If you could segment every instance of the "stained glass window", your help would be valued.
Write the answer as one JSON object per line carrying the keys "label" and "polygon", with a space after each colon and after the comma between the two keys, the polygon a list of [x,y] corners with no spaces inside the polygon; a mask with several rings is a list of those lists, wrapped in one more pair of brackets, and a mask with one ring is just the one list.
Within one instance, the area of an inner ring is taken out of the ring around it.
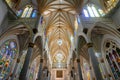
{"label": "stained glass window", "polygon": [[120,68],[120,51],[119,53],[120,49],[120,46],[119,48],[115,41],[109,40],[105,43],[105,46],[106,58],[108,62],[108,63],[110,66],[112,72],[115,79],[116,80],[120,78],[120,70],[119,72]]}
{"label": "stained glass window", "polygon": [[26,17],[27,14],[29,10],[29,7],[26,7],[23,12],[21,17]]}
{"label": "stained glass window", "polygon": [[12,70],[13,69],[13,65],[14,63],[13,62],[16,57],[18,53],[18,48],[16,40],[7,40],[7,41],[3,43],[0,47],[0,80],[3,79],[5,79]]}
{"label": "stained glass window", "polygon": [[33,60],[30,66],[29,72],[28,76],[29,74],[29,79],[27,80],[36,80],[37,76],[36,75],[38,74],[39,68],[39,62],[38,61],[40,60],[40,56],[39,56]]}
{"label": "stained glass window", "polygon": [[23,10],[19,10],[18,12],[17,10],[17,16],[19,16],[19,18],[22,14]]}
{"label": "stained glass window", "polygon": [[87,6],[88,11],[91,17],[95,17],[94,13],[93,12],[91,7],[89,6]]}
{"label": "stained glass window", "polygon": [[33,10],[33,7],[31,5],[27,5],[24,10],[21,17],[23,18],[26,17],[28,18],[31,17],[31,14]]}
{"label": "stained glass window", "polygon": [[88,4],[84,7],[83,12],[85,17],[97,17],[104,16],[104,14],[103,10],[100,9],[93,4]]}
{"label": "stained glass window", "polygon": [[32,6],[31,8],[30,6],[26,16],[27,18],[31,17],[31,14],[33,10]]}
{"label": "stained glass window", "polygon": [[36,65],[36,59],[32,64],[30,69],[29,80],[34,80],[35,72],[36,67],[37,63]]}
{"label": "stained glass window", "polygon": [[37,17],[37,10],[33,10],[32,16],[30,17],[34,18]]}
{"label": "stained glass window", "polygon": [[98,11],[102,17],[103,16],[106,14],[102,11],[104,10],[98,9]]}
{"label": "stained glass window", "polygon": [[98,12],[94,5],[91,6],[93,12],[95,16],[96,17],[100,17],[99,13]]}
{"label": "stained glass window", "polygon": [[85,9],[83,9],[83,10],[85,17],[89,17],[88,11]]}
{"label": "stained glass window", "polygon": [[23,9],[25,10],[20,10],[17,12],[17,16],[21,16],[21,18],[31,18],[29,17],[33,18],[36,18],[37,16],[37,10],[36,9],[32,9],[34,8],[30,5],[28,5]]}

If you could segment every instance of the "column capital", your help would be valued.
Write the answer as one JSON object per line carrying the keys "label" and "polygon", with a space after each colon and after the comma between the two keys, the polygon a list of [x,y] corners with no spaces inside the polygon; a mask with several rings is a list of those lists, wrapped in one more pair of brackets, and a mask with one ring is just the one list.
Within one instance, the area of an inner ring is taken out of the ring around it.
{"label": "column capital", "polygon": [[93,43],[87,43],[87,46],[88,48],[93,47]]}
{"label": "column capital", "polygon": [[75,69],[73,66],[72,69]]}
{"label": "column capital", "polygon": [[92,70],[92,68],[93,67],[89,66],[89,69]]}
{"label": "column capital", "polygon": [[33,28],[33,32],[35,35],[38,31],[37,28]]}
{"label": "column capital", "polygon": [[104,59],[101,59],[100,62],[103,63],[104,63]]}
{"label": "column capital", "polygon": [[28,46],[29,47],[33,48],[34,47],[34,43],[30,42]]}
{"label": "column capital", "polygon": [[109,77],[112,77],[111,74],[108,74]]}
{"label": "column capital", "polygon": [[21,62],[20,61],[19,57],[18,59],[17,57],[17,63]]}
{"label": "column capital", "polygon": [[75,60],[78,62],[76,63],[80,63],[80,59]]}
{"label": "column capital", "polygon": [[43,63],[43,59],[40,59],[40,63]]}

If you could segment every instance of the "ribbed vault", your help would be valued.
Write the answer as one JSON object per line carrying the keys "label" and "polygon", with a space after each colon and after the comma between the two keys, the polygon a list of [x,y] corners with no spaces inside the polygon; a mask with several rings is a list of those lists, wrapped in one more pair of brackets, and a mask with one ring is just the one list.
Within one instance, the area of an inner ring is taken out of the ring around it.
{"label": "ribbed vault", "polygon": [[46,36],[48,40],[48,41],[47,45],[48,43],[49,52],[51,56],[52,61],[55,63],[66,63],[67,61],[68,56],[71,48],[71,43],[72,43],[70,39],[71,39],[72,36],[73,38],[74,32],[75,26],[74,26],[75,24],[74,23],[76,19],[76,16],[80,13],[83,1],[84,0],[37,0],[37,1],[39,5],[38,4],[39,12],[43,14],[45,24]]}

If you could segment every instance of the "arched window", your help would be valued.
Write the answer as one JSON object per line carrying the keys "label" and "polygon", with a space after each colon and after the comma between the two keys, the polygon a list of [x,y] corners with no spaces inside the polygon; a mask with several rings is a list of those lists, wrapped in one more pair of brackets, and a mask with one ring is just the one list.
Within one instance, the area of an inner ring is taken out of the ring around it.
{"label": "arched window", "polygon": [[7,77],[11,72],[12,70],[13,72],[14,67],[12,67],[16,64],[14,63],[15,61],[14,60],[16,59],[18,52],[18,46],[16,40],[12,39],[13,40],[8,40],[3,43],[0,47],[0,79],[6,79],[6,75]]}
{"label": "arched window", "polygon": [[31,17],[31,14],[33,10],[33,7],[29,7],[29,9],[26,15],[27,18]]}
{"label": "arched window", "polygon": [[29,80],[34,80],[34,79],[36,72],[35,73],[36,65],[37,65],[36,61],[34,61],[31,66],[29,76]]}
{"label": "arched window", "polygon": [[106,58],[111,69],[113,75],[115,79],[116,80],[120,79],[120,47],[119,47],[117,42],[116,44],[116,42],[111,40],[107,40],[107,42],[106,42],[104,47],[106,55]]}
{"label": "arched window", "polygon": [[88,11],[85,9],[83,9],[83,10],[85,17],[89,17]]}
{"label": "arched window", "polygon": [[98,8],[94,5],[92,4],[88,4],[84,7],[83,12],[85,17],[97,17],[104,16],[104,14],[103,10],[102,10]]}
{"label": "arched window", "polygon": [[17,10],[17,15],[19,18],[22,14],[23,10],[19,10],[18,12]]}
{"label": "arched window", "polygon": [[30,17],[34,18],[37,17],[37,10],[33,10],[32,16]]}
{"label": "arched window", "polygon": [[28,76],[29,76],[28,80],[36,80],[37,78],[38,73],[39,69],[39,62],[40,56],[39,56],[35,58],[32,62],[30,66],[29,72]]}
{"label": "arched window", "polygon": [[21,17],[22,18],[36,18],[37,16],[37,10],[36,9],[32,9],[34,8],[30,5],[27,5],[24,9],[23,11],[22,9],[17,12],[17,16]]}
{"label": "arched window", "polygon": [[27,5],[24,10],[21,17],[23,18],[28,17],[26,18],[30,17],[32,12],[33,8],[31,5]]}

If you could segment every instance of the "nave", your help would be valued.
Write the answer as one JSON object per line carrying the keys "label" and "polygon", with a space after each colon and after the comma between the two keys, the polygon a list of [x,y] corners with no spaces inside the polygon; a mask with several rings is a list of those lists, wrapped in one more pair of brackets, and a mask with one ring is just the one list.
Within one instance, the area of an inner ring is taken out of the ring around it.
{"label": "nave", "polygon": [[120,0],[0,0],[0,80],[120,80],[120,15]]}

